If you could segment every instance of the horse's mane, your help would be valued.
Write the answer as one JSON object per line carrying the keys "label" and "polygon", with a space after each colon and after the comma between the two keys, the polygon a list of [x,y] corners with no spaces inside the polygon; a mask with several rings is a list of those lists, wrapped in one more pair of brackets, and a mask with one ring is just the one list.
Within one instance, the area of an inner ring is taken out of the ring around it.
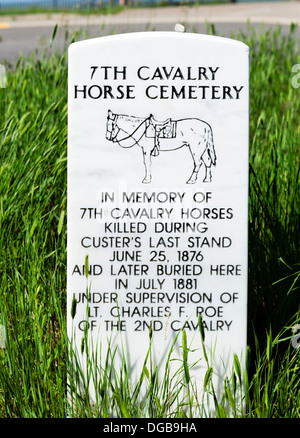
{"label": "horse's mane", "polygon": [[118,118],[121,119],[126,122],[133,123],[141,123],[146,119],[144,118],[133,116],[124,115],[120,114],[117,114]]}

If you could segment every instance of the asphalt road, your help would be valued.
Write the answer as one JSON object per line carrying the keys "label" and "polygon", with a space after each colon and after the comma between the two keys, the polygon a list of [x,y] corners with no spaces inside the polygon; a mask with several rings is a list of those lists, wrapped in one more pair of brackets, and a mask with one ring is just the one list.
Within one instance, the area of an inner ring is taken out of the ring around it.
{"label": "asphalt road", "polygon": [[[208,33],[208,23],[213,23],[217,34],[221,36],[232,37],[241,31],[248,35],[254,29],[259,32],[282,25],[282,33],[288,33],[290,23],[294,22],[299,24],[296,35],[300,45],[300,1],[293,1],[285,3],[252,3],[187,7],[173,7],[135,10],[125,11],[119,14],[110,16],[82,16],[71,14],[34,15],[10,17],[0,16],[0,64],[5,62],[14,63],[20,54],[28,55],[35,51],[40,54],[44,51],[49,52],[53,50],[64,50],[70,43],[72,36],[77,40],[102,36],[117,33],[122,33],[146,31],[174,31],[175,24],[179,22],[185,26],[187,32]],[[51,50],[49,45],[55,24],[59,26]]]}

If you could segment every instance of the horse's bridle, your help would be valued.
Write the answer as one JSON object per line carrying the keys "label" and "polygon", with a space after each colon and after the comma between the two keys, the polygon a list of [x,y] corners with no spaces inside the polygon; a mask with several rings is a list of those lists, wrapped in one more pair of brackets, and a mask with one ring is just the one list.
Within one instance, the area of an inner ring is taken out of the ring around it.
{"label": "horse's bridle", "polygon": [[[110,141],[114,142],[118,142],[120,144],[124,141],[129,140],[127,139],[131,138],[135,141],[134,142],[131,147],[132,147],[138,143],[144,135],[147,128],[147,122],[151,119],[152,115],[151,115],[143,120],[134,130],[131,134],[129,134],[124,130],[118,127],[117,123],[119,115],[115,114],[114,115],[112,119],[111,115],[109,118],[112,122],[112,129],[110,133]],[[141,128],[144,123],[145,125],[145,129],[137,140],[132,136]],[[122,138],[117,140],[117,136],[119,133],[121,129],[125,134],[126,132],[126,136]],[[115,130],[117,131],[113,138],[113,134]]]}
{"label": "horse's bridle", "polygon": [[112,115],[114,116],[109,115],[108,118],[108,122],[110,121],[112,123],[112,127],[110,131],[110,129],[108,129],[108,124],[107,127],[107,133],[109,133],[109,138],[107,135],[107,139],[114,142],[117,135],[118,135],[119,129],[115,136],[113,138],[113,134],[116,128],[116,123],[118,116],[117,114]]}

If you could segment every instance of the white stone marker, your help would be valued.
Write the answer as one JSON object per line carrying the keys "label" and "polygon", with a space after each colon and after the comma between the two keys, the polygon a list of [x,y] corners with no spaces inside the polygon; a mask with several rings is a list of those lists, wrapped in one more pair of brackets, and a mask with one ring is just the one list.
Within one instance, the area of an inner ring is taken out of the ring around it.
{"label": "white stone marker", "polygon": [[[116,357],[122,357],[123,349],[133,380],[140,375],[149,345],[149,328],[152,323],[154,361],[162,367],[174,339],[184,328],[191,350],[198,350],[188,355],[191,363],[201,359],[191,374],[200,382],[207,368],[203,359],[197,317],[202,314],[207,348],[213,352],[213,368],[221,378],[231,370],[233,353],[244,359],[246,347],[247,291],[248,152],[249,86],[249,49],[244,43],[224,38],[186,33],[150,32],[104,37],[71,44],[69,51],[68,231],[68,336],[76,341],[79,349],[86,330],[96,349],[102,347],[102,356],[105,361],[106,339],[119,346]],[[76,316],[71,318],[72,299],[77,301]],[[85,258],[88,257],[89,276],[85,276]],[[182,350],[178,347],[174,354],[182,358]]]}

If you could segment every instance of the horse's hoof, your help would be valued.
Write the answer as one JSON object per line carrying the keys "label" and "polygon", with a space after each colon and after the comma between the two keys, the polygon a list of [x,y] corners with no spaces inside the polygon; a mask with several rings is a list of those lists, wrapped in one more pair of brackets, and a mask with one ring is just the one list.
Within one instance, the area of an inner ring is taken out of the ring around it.
{"label": "horse's hoof", "polygon": [[189,180],[188,179],[187,184],[195,184],[196,180]]}
{"label": "horse's hoof", "polygon": [[151,179],[143,179],[142,183],[147,184],[151,183]]}

